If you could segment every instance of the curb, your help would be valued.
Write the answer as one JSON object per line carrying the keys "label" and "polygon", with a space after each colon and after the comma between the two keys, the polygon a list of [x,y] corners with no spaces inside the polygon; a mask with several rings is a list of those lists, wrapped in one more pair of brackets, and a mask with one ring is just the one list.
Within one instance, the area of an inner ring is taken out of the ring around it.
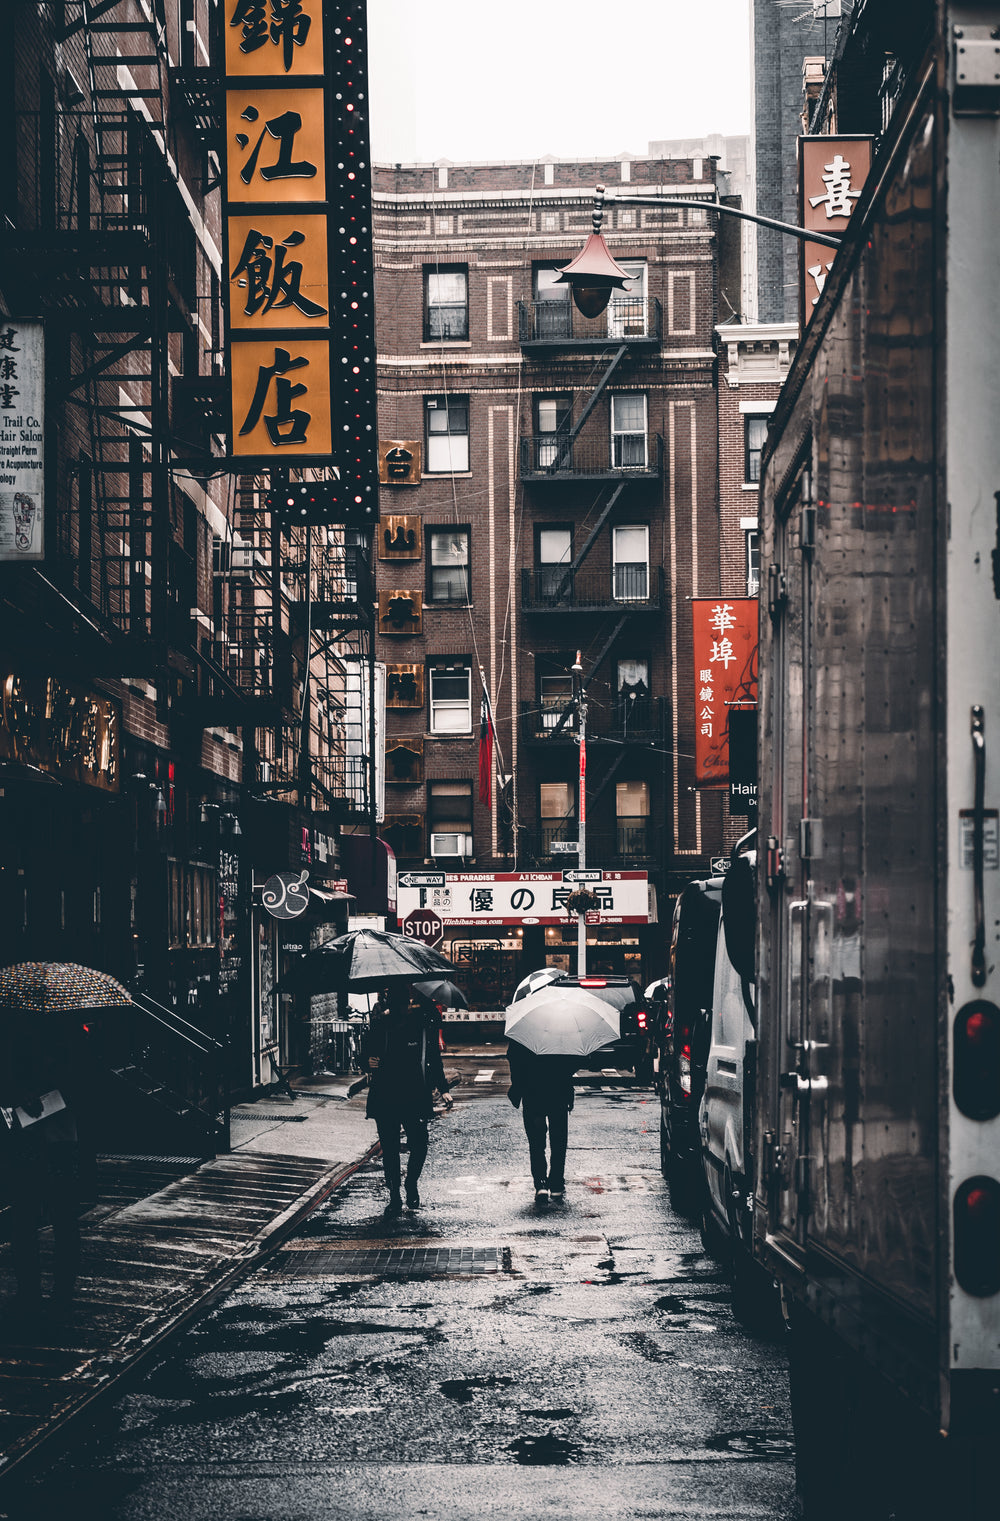
{"label": "curb", "polygon": [[254,1239],[191,1290],[160,1323],[143,1323],[121,1343],[122,1355],[97,1359],[89,1366],[100,1382],[54,1416],[43,1426],[0,1455],[0,1490],[12,1473],[40,1453],[47,1444],[66,1432],[67,1427],[120,1385],[171,1336],[186,1326],[239,1280],[257,1269],[294,1231],[298,1224],[365,1164],[381,1153],[377,1142],[354,1161],[329,1172],[264,1227]]}

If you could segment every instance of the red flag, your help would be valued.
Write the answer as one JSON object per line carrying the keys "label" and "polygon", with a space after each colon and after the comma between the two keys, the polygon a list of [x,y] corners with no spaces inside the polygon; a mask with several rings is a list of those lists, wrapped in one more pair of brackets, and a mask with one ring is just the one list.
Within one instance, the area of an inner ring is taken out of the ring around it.
{"label": "red flag", "polygon": [[484,684],[481,701],[481,721],[479,747],[479,799],[486,807],[491,807],[494,733],[494,727],[488,695]]}

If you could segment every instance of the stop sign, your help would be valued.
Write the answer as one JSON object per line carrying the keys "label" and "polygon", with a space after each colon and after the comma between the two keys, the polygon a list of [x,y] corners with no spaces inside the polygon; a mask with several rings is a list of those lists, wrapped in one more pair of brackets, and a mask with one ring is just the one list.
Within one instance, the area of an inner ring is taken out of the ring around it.
{"label": "stop sign", "polygon": [[402,932],[406,937],[417,939],[431,946],[436,946],[441,940],[443,933],[443,923],[439,914],[434,909],[425,908],[411,910],[402,921]]}

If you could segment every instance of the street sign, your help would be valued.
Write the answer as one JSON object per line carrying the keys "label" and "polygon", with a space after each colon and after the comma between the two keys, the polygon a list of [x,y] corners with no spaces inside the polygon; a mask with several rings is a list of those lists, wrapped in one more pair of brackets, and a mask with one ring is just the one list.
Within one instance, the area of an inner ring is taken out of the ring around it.
{"label": "street sign", "polygon": [[562,870],[562,879],[567,882],[602,882],[603,872],[599,869],[584,869],[579,868]]}
{"label": "street sign", "polygon": [[711,857],[710,870],[712,875],[724,875],[730,868],[731,862],[729,857]]}
{"label": "street sign", "polygon": [[439,914],[432,909],[415,909],[406,915],[402,922],[402,931],[405,937],[417,939],[430,946],[436,946],[441,940],[443,933],[443,923]]}
{"label": "street sign", "polygon": [[408,872],[399,874],[397,885],[404,888],[437,887],[444,887],[446,880],[444,872],[432,872]]}
{"label": "street sign", "polygon": [[549,848],[553,854],[560,853],[566,853],[577,854],[579,850],[579,843],[567,841],[552,841]]}

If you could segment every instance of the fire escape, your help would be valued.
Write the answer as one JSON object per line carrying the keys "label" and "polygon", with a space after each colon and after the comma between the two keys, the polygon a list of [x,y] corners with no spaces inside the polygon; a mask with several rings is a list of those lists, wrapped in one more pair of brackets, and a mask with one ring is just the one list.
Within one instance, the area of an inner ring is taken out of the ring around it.
{"label": "fire escape", "polygon": [[[572,404],[559,404],[557,382],[546,418],[536,412],[533,431],[519,441],[521,485],[548,515],[564,507],[566,520],[575,518],[581,485],[596,490],[581,542],[557,562],[539,563],[521,572],[521,608],[539,644],[551,628],[565,650],[577,645],[586,649],[583,685],[588,688],[627,633],[643,639],[642,631],[664,607],[663,571],[659,566],[618,564],[607,554],[591,557],[633,500],[639,515],[649,517],[648,492],[661,486],[664,466],[663,437],[648,430],[646,418],[630,432],[615,427],[613,382],[621,383],[631,359],[660,349],[662,319],[660,301],[640,295],[618,295],[599,320],[583,318],[570,301],[564,287],[551,287],[546,298],[519,302],[519,339],[524,356],[549,368],[572,359],[604,350],[603,370],[582,389],[574,373]],[[588,791],[588,808],[595,808],[636,746],[658,746],[664,733],[663,700],[634,692],[614,695],[610,704],[588,703],[588,740],[612,752]],[[576,742],[576,711],[569,672],[552,672],[547,693],[540,678],[537,699],[521,705],[521,739],[537,756]],[[619,821],[613,839],[588,831],[593,845],[606,865],[647,867],[658,860],[647,819],[630,828]],[[538,867],[565,865],[566,857],[552,851],[553,843],[576,838],[575,816],[541,822],[530,854]]]}

